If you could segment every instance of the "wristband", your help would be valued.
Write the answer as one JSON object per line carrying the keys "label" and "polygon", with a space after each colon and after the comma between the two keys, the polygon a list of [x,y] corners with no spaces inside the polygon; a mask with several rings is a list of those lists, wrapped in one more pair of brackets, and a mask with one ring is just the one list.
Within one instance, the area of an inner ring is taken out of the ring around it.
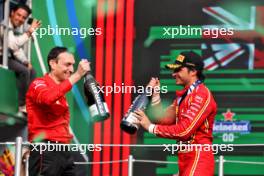
{"label": "wristband", "polygon": [[152,95],[151,105],[153,106],[159,104],[161,100],[160,95],[161,94],[157,94],[153,96]]}
{"label": "wristband", "polygon": [[150,133],[154,134],[154,130],[155,126],[154,124],[150,124],[148,129],[149,133]]}

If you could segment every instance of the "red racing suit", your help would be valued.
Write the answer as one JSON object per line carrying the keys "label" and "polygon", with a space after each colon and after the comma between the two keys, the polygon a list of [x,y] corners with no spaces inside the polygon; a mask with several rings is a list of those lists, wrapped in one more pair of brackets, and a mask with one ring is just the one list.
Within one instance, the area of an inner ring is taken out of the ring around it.
{"label": "red racing suit", "polygon": [[28,136],[30,143],[37,137],[42,136],[43,140],[57,141],[63,143],[69,143],[72,138],[72,136],[69,131],[70,114],[68,104],[65,95],[67,92],[71,90],[72,86],[68,79],[64,81],[57,85],[52,78],[47,74],[44,77],[35,79],[31,84],[28,91],[26,95],[26,105],[28,116]]}
{"label": "red racing suit", "polygon": [[[175,139],[179,142],[180,140],[182,143],[199,144],[212,144],[213,137],[212,136],[213,124],[217,109],[216,103],[211,93],[205,85],[202,83],[197,86],[192,88],[193,87],[186,88],[181,91],[177,91],[176,94],[178,98],[174,101],[172,105],[168,107],[165,114],[159,123],[155,125],[151,132],[160,137]],[[205,151],[203,148],[200,150],[194,150],[178,151],[179,175],[182,176],[187,176],[191,175],[198,176],[214,176],[214,158],[211,147],[207,147],[211,149]],[[178,107],[178,105],[181,97],[187,90],[189,92]]]}

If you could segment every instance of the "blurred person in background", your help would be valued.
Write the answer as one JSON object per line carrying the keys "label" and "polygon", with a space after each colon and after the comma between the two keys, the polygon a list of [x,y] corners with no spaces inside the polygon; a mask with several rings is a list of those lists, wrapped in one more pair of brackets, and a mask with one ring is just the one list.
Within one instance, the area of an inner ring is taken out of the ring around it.
{"label": "blurred person in background", "polygon": [[[19,112],[26,113],[25,98],[26,93],[29,85],[32,80],[36,77],[36,73],[32,66],[32,65],[23,48],[27,42],[31,39],[32,34],[36,29],[40,27],[41,22],[37,20],[34,20],[28,30],[22,33],[20,32],[20,28],[25,22],[28,17],[32,12],[30,8],[26,5],[22,4],[17,4],[11,11],[9,20],[8,31],[8,68],[14,71],[17,79],[18,97]],[[0,42],[0,57],[2,61],[2,53],[3,39],[4,27],[1,25],[0,32],[2,42]]]}

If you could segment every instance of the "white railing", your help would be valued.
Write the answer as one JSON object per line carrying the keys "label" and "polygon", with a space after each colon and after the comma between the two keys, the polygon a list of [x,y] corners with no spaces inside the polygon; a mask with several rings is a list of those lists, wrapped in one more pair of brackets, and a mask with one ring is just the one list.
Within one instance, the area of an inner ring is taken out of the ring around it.
{"label": "white railing", "polygon": [[15,176],[19,176],[20,174],[21,169],[22,155],[22,144],[23,140],[22,137],[17,137],[16,139],[15,154]]}
{"label": "white railing", "polygon": [[3,30],[4,28],[3,35],[4,33],[3,38],[2,54],[3,60],[3,68],[8,68],[8,38],[9,22],[9,13],[10,9],[9,8],[10,4],[10,0],[5,0],[4,9],[4,23],[0,25],[3,25]]}
{"label": "white railing", "polygon": [[[162,163],[167,164],[177,164],[178,162],[171,161],[151,160],[135,159],[132,155],[128,155],[128,159],[120,160],[104,161],[94,162],[90,162],[86,160],[86,162],[74,162],[74,164],[79,165],[85,165],[100,164],[119,163],[128,162],[128,176],[133,176],[133,164],[137,162],[138,163],[154,163],[158,164]],[[31,143],[22,141],[22,137],[17,137],[15,142],[4,142],[0,143],[0,145],[15,145],[15,176],[19,176],[21,171],[22,155],[22,146],[27,146],[31,145]],[[218,176],[224,176],[224,163],[230,163],[247,164],[260,165],[264,165],[264,162],[245,161],[235,160],[225,160],[223,155],[220,155],[216,162],[218,162]],[[126,144],[96,144],[103,147],[106,146],[110,146],[115,147],[113,146],[138,147],[164,147],[164,145],[146,145]],[[246,146],[263,146],[264,148],[264,144],[235,144],[232,146],[239,146],[237,147]],[[28,176],[28,157],[26,157],[23,162],[25,163],[25,170],[26,176]],[[50,145],[63,145],[61,144],[53,143]],[[77,145],[75,144],[66,144],[69,145]],[[47,144],[43,144],[42,142],[42,145],[49,145]],[[36,144],[38,143],[33,143]]]}

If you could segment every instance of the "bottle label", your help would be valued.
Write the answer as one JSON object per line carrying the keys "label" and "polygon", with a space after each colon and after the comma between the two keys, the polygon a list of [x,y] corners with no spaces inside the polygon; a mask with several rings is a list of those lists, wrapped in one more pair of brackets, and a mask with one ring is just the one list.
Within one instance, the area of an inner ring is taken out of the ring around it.
{"label": "bottle label", "polygon": [[104,112],[109,113],[109,110],[107,104],[105,102],[103,103],[105,110],[106,111]]}
{"label": "bottle label", "polygon": [[96,104],[93,104],[93,105],[89,107],[89,111],[91,116],[93,117],[98,115],[99,113],[97,109]]}
{"label": "bottle label", "polygon": [[100,112],[101,113],[105,113],[105,107],[104,103],[106,102],[102,102],[102,100],[100,96],[100,93],[98,92],[98,88],[97,88],[95,83],[91,83],[90,86],[91,84],[91,88],[94,93],[94,97],[98,107],[98,109]]}
{"label": "bottle label", "polygon": [[130,113],[126,119],[126,121],[130,122],[131,123],[132,123],[137,126],[138,125],[134,124],[139,122],[137,118],[132,114],[134,113]]}
{"label": "bottle label", "polygon": [[[89,107],[89,111],[91,116],[93,117],[99,115],[100,114],[97,108],[96,104],[93,104],[93,105]],[[104,101],[103,105],[104,107],[104,111],[100,113],[108,113],[109,111],[106,103]]]}

